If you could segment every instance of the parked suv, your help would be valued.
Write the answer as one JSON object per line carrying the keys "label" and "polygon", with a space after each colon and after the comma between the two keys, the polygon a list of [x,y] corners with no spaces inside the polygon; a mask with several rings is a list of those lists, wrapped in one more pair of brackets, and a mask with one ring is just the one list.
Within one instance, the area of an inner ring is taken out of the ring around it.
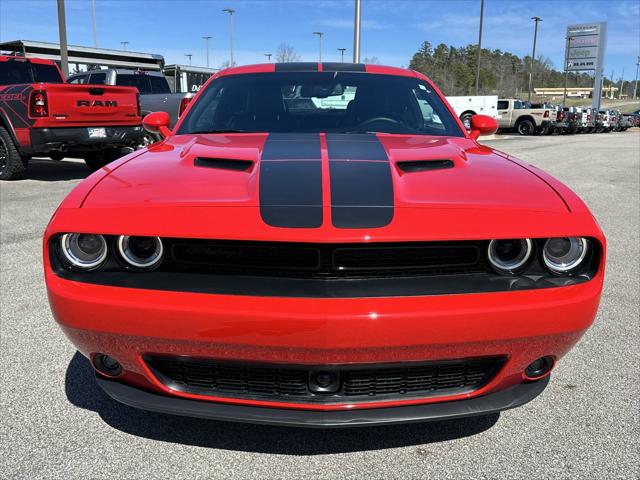
{"label": "parked suv", "polygon": [[104,69],[100,70],[93,70],[68,77],[68,83],[75,84],[110,85],[136,87],[140,95],[141,111],[143,116],[153,111],[164,111],[168,113],[171,121],[169,126],[173,127],[195,93],[172,93],[166,77],[160,72],[152,72],[140,70],[120,69]]}
{"label": "parked suv", "polygon": [[7,180],[17,177],[26,171],[31,156],[48,156],[59,161],[65,156],[82,157],[91,169],[96,169],[122,155],[122,147],[135,147],[144,140],[144,132],[135,88],[108,86],[72,85],[66,84],[61,72],[55,63],[50,60],[12,56],[0,56],[0,179]]}

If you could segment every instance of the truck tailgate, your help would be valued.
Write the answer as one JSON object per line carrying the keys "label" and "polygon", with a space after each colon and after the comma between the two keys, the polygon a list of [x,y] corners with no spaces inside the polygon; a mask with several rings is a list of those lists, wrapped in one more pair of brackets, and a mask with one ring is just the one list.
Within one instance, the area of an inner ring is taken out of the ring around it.
{"label": "truck tailgate", "polygon": [[61,126],[86,126],[141,125],[141,118],[138,111],[137,89],[130,87],[122,87],[103,85],[42,84],[34,87],[46,91],[49,115],[47,119]]}

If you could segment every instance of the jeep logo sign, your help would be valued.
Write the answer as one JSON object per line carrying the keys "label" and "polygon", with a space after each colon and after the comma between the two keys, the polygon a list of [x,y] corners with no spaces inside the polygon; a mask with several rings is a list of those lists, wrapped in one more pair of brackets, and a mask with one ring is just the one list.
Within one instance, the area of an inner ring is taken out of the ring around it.
{"label": "jeep logo sign", "polygon": [[95,100],[91,101],[87,100],[77,100],[77,107],[117,107],[117,101],[107,100],[101,101],[103,100]]}

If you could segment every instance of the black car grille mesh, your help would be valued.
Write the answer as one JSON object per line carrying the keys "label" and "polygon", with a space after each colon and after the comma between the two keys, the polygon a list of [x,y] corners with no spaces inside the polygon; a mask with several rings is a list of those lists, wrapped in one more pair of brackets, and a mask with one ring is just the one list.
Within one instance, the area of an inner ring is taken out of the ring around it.
{"label": "black car grille mesh", "polygon": [[323,244],[219,241],[166,239],[171,256],[163,267],[171,271],[184,271],[231,275],[247,275],[321,279],[406,276],[445,275],[488,272],[482,253],[486,249],[483,242],[462,241],[452,242],[361,244]]}
{"label": "black car grille mesh", "polygon": [[[500,357],[437,362],[366,366],[326,366],[320,367],[284,366],[230,363],[204,359],[161,356],[149,356],[144,359],[159,380],[175,390],[204,395],[240,398],[319,403],[356,402],[451,395],[470,392],[478,389],[490,381],[504,362],[504,358]],[[309,387],[310,378],[318,371],[330,371],[339,378],[337,390],[331,393],[314,393]]]}

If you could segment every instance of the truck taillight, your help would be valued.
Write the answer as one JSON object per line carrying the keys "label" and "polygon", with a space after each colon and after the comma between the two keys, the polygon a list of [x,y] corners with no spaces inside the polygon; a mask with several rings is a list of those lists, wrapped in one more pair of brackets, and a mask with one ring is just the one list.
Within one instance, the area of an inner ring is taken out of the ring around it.
{"label": "truck taillight", "polygon": [[185,97],[183,98],[182,98],[180,103],[179,108],[178,116],[181,116],[184,111],[185,111],[191,100],[191,98],[187,98]]}
{"label": "truck taillight", "polygon": [[547,110],[545,110],[543,117],[545,118],[549,118],[549,111]]}
{"label": "truck taillight", "polygon": [[30,97],[30,109],[29,109],[31,117],[44,117],[48,116],[48,108],[46,92],[44,91],[33,91]]}
{"label": "truck taillight", "polygon": [[558,121],[562,121],[564,118],[564,112],[559,112],[558,111],[556,120]]}

